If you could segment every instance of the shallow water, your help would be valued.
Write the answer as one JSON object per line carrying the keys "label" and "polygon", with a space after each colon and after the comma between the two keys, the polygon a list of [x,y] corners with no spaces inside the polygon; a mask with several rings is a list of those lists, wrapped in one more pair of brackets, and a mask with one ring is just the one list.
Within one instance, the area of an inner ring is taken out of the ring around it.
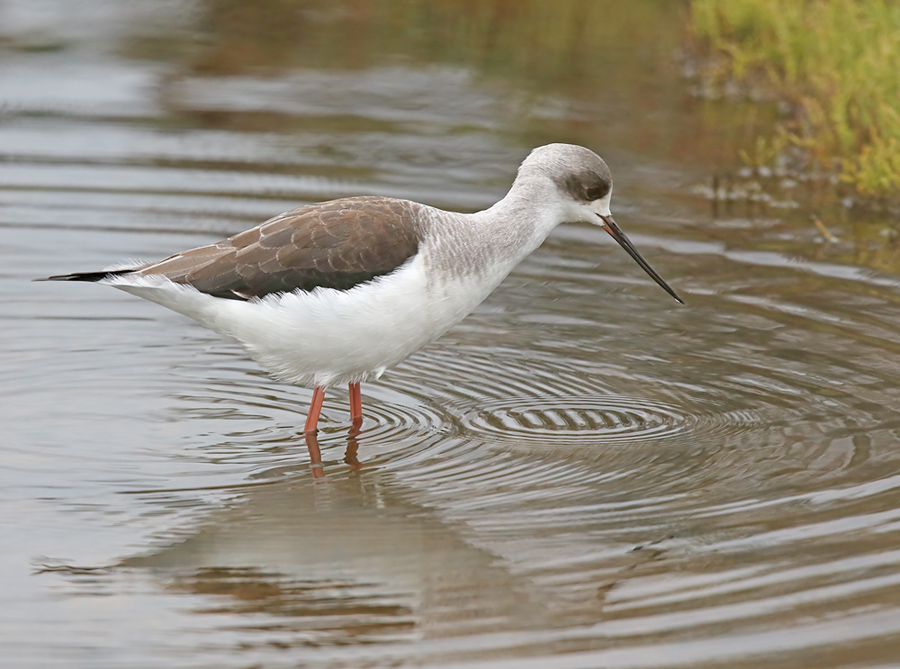
{"label": "shallow water", "polygon": [[[322,37],[298,50],[256,38],[254,17],[236,21],[228,3],[106,3],[73,15],[64,2],[4,2],[2,12],[0,151],[0,419],[0,648],[14,667],[484,666],[491,667],[892,667],[900,653],[900,290],[890,245],[864,246],[866,222],[836,214],[825,221],[841,241],[823,244],[805,211],[734,204],[713,212],[702,188],[723,154],[669,63],[680,38],[677,7],[655,2],[607,4],[610,24],[593,44],[605,67],[558,76],[534,70],[542,91],[527,87],[529,64],[497,47],[476,64],[413,36],[391,51],[390,23],[374,9],[367,25],[307,4],[303,19],[328,37],[364,25],[347,54]],[[366,417],[361,435],[351,436],[344,390],[328,393],[319,438],[327,477],[314,480],[301,430],[311,392],[270,381],[239,349],[177,315],[102,286],[29,283],[35,276],[100,267],[134,256],[152,259],[235,232],[299,203],[361,193],[384,193],[469,211],[500,197],[530,145],[557,139],[585,143],[605,155],[617,180],[613,211],[624,230],[688,304],[679,307],[596,228],[563,225],[467,321],[363,391]],[[504,19],[526,34],[546,6],[536,2]],[[261,4],[270,30],[289,3]]]}

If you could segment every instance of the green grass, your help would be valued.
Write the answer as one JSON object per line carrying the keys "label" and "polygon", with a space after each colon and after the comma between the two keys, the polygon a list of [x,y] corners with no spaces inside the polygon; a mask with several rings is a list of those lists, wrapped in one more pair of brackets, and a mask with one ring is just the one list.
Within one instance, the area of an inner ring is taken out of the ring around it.
{"label": "green grass", "polygon": [[733,79],[795,104],[797,117],[782,127],[778,137],[766,140],[783,149],[789,144],[804,148],[810,161],[838,171],[842,178],[865,196],[894,199],[900,196],[900,3],[889,0],[691,0],[691,25],[697,45],[706,58],[708,76]]}

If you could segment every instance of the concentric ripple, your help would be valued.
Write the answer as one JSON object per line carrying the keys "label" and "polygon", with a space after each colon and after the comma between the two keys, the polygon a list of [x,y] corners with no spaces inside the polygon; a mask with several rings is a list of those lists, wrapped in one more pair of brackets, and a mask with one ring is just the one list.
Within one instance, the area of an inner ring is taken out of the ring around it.
{"label": "concentric ripple", "polygon": [[[730,406],[724,394],[710,394],[702,400],[678,387],[644,379],[630,379],[619,370],[613,375],[610,369],[549,354],[537,354],[472,347],[465,350],[430,349],[388,376],[385,382],[408,399],[422,394],[417,407],[432,406],[430,429],[462,430],[469,436],[516,444],[581,445],[679,439],[702,434],[704,439],[732,436],[762,424],[761,411]],[[377,407],[376,412],[392,412],[402,424],[423,427],[404,407],[395,404],[389,407]],[[638,384],[646,393],[619,393],[619,387],[629,388]]]}
{"label": "concentric ripple", "polygon": [[579,439],[596,439],[626,441],[669,437],[683,433],[696,420],[673,407],[639,398],[609,396],[600,398],[568,397],[540,398],[513,398],[488,404],[478,411],[464,416],[463,421],[468,429],[507,439],[544,440],[548,438]]}
{"label": "concentric ripple", "polygon": [[[455,426],[437,406],[426,403],[409,396],[396,396],[392,392],[389,399],[383,389],[377,387],[372,394],[365,397],[364,413],[365,417],[362,435],[367,445],[385,444],[395,444],[422,435],[443,434],[449,436],[456,432]],[[326,403],[325,409],[330,413],[333,406],[335,420],[333,428],[325,427],[324,432],[346,433],[348,408],[346,399]]]}
{"label": "concentric ripple", "polygon": [[609,395],[600,397],[569,396],[536,398],[515,397],[485,404],[480,410],[465,415],[462,420],[467,429],[498,439],[521,441],[545,441],[552,439],[555,443],[595,441],[610,442],[630,442],[679,438],[694,433],[706,435],[732,433],[760,423],[760,418],[749,411],[730,411],[714,414],[698,414],[645,398]]}

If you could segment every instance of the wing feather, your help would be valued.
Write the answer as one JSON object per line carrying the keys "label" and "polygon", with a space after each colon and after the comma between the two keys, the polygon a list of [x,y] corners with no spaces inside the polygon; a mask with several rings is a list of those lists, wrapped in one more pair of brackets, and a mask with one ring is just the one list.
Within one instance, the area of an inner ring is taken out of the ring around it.
{"label": "wing feather", "polygon": [[396,270],[418,251],[421,204],[381,197],[356,197],[309,205],[284,213],[258,226],[215,244],[186,251],[138,269],[142,275],[163,275],[177,283],[188,284],[205,293],[235,299],[261,298],[273,293],[313,290],[318,287],[345,290]]}

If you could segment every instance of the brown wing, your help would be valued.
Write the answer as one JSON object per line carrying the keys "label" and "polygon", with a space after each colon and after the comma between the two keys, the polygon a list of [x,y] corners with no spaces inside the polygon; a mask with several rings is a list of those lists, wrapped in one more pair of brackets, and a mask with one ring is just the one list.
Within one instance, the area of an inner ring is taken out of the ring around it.
{"label": "brown wing", "polygon": [[418,251],[416,203],[380,197],[357,197],[336,200],[302,207],[282,214],[258,226],[215,244],[186,251],[139,269],[141,275],[162,274],[174,282],[191,285],[201,291],[215,296],[246,300],[271,294],[324,287],[345,290],[397,269]]}

